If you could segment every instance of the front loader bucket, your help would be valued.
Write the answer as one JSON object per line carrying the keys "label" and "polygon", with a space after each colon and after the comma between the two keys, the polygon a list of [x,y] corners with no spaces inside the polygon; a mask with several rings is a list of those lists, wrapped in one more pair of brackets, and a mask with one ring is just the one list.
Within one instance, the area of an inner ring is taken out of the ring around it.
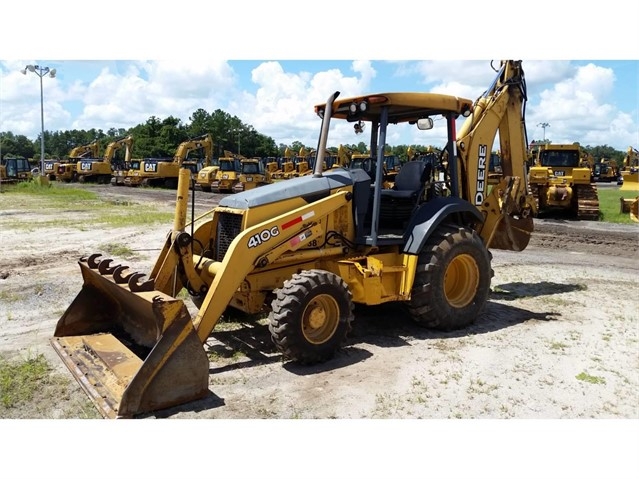
{"label": "front loader bucket", "polygon": [[183,302],[151,288],[150,282],[138,285],[139,273],[123,276],[124,267],[109,267],[110,260],[95,261],[96,255],[79,261],[84,283],[80,292],[58,322],[51,343],[56,352],[105,418],[128,417],[173,406],[201,398],[208,394],[208,358],[193,326],[190,315]]}

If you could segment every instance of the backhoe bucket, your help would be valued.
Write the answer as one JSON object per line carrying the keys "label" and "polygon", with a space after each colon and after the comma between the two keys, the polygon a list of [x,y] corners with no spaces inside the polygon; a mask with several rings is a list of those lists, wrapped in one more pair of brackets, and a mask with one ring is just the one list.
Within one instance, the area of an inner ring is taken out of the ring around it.
{"label": "backhoe bucket", "polygon": [[534,229],[533,216],[521,217],[516,218],[505,214],[499,223],[489,244],[489,248],[513,251],[522,251],[527,247]]}
{"label": "backhoe bucket", "polygon": [[58,322],[50,342],[67,367],[105,418],[129,417],[173,406],[201,398],[208,394],[209,361],[193,326],[190,315],[183,302],[151,288],[151,281],[140,285],[136,281],[143,275],[137,274],[123,275],[124,266],[109,267],[110,260],[95,261],[96,255],[79,261],[84,283],[80,292]]}

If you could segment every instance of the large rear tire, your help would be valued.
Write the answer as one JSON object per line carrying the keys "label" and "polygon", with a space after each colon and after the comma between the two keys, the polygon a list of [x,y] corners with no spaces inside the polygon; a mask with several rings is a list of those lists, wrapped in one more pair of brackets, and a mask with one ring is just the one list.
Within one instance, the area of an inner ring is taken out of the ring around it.
{"label": "large rear tire", "polygon": [[461,329],[473,323],[484,307],[490,291],[490,284],[493,273],[491,266],[492,255],[474,230],[449,224],[440,226],[428,240],[420,254],[414,283],[408,307],[411,317],[418,323],[429,328],[446,331]]}
{"label": "large rear tire", "polygon": [[283,287],[275,291],[275,298],[272,302],[272,310],[269,316],[269,330],[275,345],[285,358],[303,364],[311,364],[323,362],[333,357],[340,348],[350,330],[353,317],[352,295],[343,279],[336,274],[323,270],[313,269],[294,274],[290,280],[285,281]]}

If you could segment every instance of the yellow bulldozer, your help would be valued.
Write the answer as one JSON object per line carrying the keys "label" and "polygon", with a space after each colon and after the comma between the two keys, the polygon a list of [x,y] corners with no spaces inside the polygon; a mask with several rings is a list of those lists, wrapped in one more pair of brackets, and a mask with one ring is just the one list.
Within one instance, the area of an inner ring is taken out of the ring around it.
{"label": "yellow bulldozer", "polygon": [[224,153],[224,157],[219,157],[219,168],[214,179],[211,184],[212,190],[217,193],[232,193],[234,187],[240,180],[241,166],[241,162],[246,159],[244,156],[225,150]]}
{"label": "yellow bulldozer", "polygon": [[272,181],[261,158],[245,158],[240,161],[240,169],[239,180],[233,187],[233,192],[237,193],[250,190],[260,186],[268,184]]}
{"label": "yellow bulldozer", "polygon": [[534,166],[529,169],[529,180],[532,193],[535,199],[537,215],[559,213],[563,213],[582,220],[599,220],[599,203],[597,187],[591,183],[591,170],[588,166],[581,163],[581,149],[578,143],[573,144],[545,144],[540,146],[537,159]]}
{"label": "yellow bulldozer", "polygon": [[598,163],[596,161],[592,167],[592,178],[594,182],[607,182],[605,183],[615,182],[619,183],[620,179],[620,172],[616,160],[607,158],[601,158]]}
{"label": "yellow bulldozer", "polygon": [[33,178],[32,167],[27,158],[2,158],[0,161],[0,182],[8,184],[28,181]]}
{"label": "yellow bulldozer", "polygon": [[[84,282],[81,291],[59,319],[50,344],[105,418],[131,417],[200,399],[209,394],[209,360],[203,346],[225,311],[235,309],[250,314],[267,314],[271,338],[285,360],[309,365],[327,361],[340,350],[352,326],[355,304],[375,306],[390,302],[404,302],[409,317],[422,326],[446,331],[465,328],[477,319],[488,301],[492,274],[490,249],[521,251],[527,247],[533,228],[533,197],[526,191],[526,129],[523,115],[527,92],[521,61],[506,60],[498,65],[494,82],[477,101],[438,93],[383,93],[341,98],[338,91],[314,109],[320,120],[318,154],[313,174],[227,196],[187,231],[189,171],[180,171],[173,226],[148,277],[95,253],[78,260]],[[408,162],[398,173],[394,189],[382,188],[383,161],[377,161],[373,177],[359,168],[322,170],[333,123],[356,122],[370,131],[369,146],[373,158],[381,158],[395,129],[411,125],[417,135],[436,138],[435,121],[445,122],[448,196],[432,195],[433,170],[424,162]],[[486,181],[489,155],[498,133],[504,174],[499,184],[490,189]],[[178,295],[185,288],[199,310],[193,318]],[[466,118],[461,129],[454,128],[458,117]]]}
{"label": "yellow bulldozer", "polygon": [[623,161],[623,166],[620,172],[622,181],[620,190],[624,191],[635,190],[639,190],[639,151],[633,147],[629,146]]}

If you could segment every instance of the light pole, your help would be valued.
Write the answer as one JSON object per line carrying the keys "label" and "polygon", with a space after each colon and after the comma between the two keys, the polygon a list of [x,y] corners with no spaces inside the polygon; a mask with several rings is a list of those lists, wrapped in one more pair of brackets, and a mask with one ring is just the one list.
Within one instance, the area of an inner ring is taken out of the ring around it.
{"label": "light pole", "polygon": [[241,155],[241,143],[240,145],[241,139],[241,130],[239,130],[237,131],[238,135],[238,155]]}
{"label": "light pole", "polygon": [[543,129],[543,136],[544,144],[546,139],[545,134],[545,129],[550,126],[548,123],[544,122],[540,123],[538,123],[537,126],[541,126]]}
{"label": "light pole", "polygon": [[51,69],[48,67],[44,67],[37,65],[28,65],[20,72],[26,76],[27,71],[33,72],[40,77],[41,123],[41,147],[40,170],[40,176],[44,176],[44,156],[45,152],[44,139],[44,121],[43,98],[43,86],[42,77],[48,74],[52,78],[54,78],[56,74],[56,69]]}

